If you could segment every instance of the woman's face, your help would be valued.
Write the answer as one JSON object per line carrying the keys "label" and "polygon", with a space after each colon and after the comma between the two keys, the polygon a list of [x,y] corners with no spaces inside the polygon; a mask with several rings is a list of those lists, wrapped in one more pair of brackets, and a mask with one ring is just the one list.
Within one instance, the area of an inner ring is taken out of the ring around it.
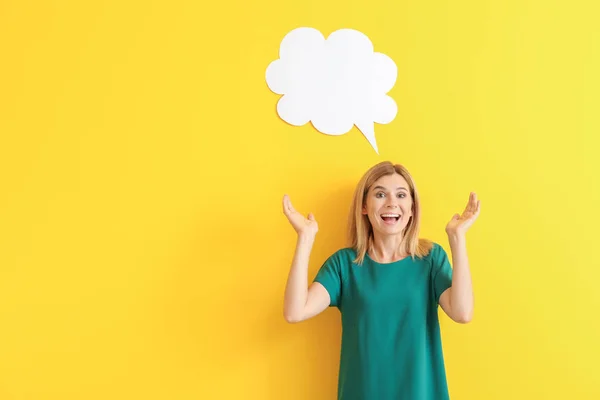
{"label": "woman's face", "polygon": [[413,201],[411,197],[409,185],[401,175],[394,173],[395,174],[383,176],[374,183],[368,191],[365,198],[365,204],[362,211],[363,215],[367,215],[373,228],[373,231],[382,235],[390,235],[401,234],[407,225],[412,214],[412,209]]}

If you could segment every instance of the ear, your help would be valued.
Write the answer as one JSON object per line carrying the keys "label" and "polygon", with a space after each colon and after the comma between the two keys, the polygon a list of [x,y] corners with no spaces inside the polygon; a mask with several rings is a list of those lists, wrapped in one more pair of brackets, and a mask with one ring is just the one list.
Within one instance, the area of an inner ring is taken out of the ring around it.
{"label": "ear", "polygon": [[364,207],[363,205],[362,209],[362,213],[363,215],[367,215],[368,213],[365,205]]}

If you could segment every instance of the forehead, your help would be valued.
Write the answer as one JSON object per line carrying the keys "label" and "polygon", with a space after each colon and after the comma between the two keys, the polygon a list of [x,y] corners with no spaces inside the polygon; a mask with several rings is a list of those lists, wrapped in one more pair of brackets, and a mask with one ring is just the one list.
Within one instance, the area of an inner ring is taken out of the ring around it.
{"label": "forehead", "polygon": [[395,174],[382,176],[382,177],[375,181],[371,187],[371,190],[378,186],[383,187],[388,190],[393,191],[400,187],[407,188],[405,189],[410,190],[409,186],[407,182],[400,174],[394,173]]}

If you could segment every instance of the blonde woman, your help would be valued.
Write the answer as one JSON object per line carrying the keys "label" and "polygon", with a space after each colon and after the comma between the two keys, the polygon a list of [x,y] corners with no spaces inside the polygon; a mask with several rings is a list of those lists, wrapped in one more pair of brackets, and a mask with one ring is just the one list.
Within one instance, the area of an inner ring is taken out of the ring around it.
{"label": "blonde woman", "polygon": [[480,213],[480,202],[472,192],[464,212],[453,216],[446,226],[453,268],[445,251],[439,244],[419,238],[420,212],[419,196],[412,177],[403,166],[383,161],[369,169],[360,180],[356,188],[349,218],[349,247],[338,250],[325,261],[309,286],[307,274],[310,254],[319,227],[312,213],[305,217],[294,209],[288,195],[283,198],[283,211],[298,235],[297,243],[285,290],[284,303],[284,318],[292,324],[314,317],[329,307],[336,307],[341,311],[342,337],[338,389],[338,400],[442,400],[449,399],[437,311],[439,305],[450,318],[459,323],[469,323],[473,314],[473,295],[465,235]]}

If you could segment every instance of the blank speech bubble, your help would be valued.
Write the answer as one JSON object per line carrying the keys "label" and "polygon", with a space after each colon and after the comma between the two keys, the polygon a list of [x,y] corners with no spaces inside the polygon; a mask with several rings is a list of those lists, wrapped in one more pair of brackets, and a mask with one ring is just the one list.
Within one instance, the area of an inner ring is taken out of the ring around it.
{"label": "blank speech bubble", "polygon": [[336,30],[327,39],[315,28],[301,27],[291,31],[281,41],[279,54],[280,58],[270,63],[266,70],[266,79],[269,89],[275,93],[283,95],[277,103],[277,112],[284,121],[295,126],[302,126],[309,122],[320,132],[330,135],[344,135],[355,125],[360,130],[378,154],[373,123],[384,124],[390,123],[397,115],[397,105],[387,93],[393,88],[397,77],[397,68],[392,59],[384,54],[375,52],[372,44],[368,37],[359,31],[348,29]]}

